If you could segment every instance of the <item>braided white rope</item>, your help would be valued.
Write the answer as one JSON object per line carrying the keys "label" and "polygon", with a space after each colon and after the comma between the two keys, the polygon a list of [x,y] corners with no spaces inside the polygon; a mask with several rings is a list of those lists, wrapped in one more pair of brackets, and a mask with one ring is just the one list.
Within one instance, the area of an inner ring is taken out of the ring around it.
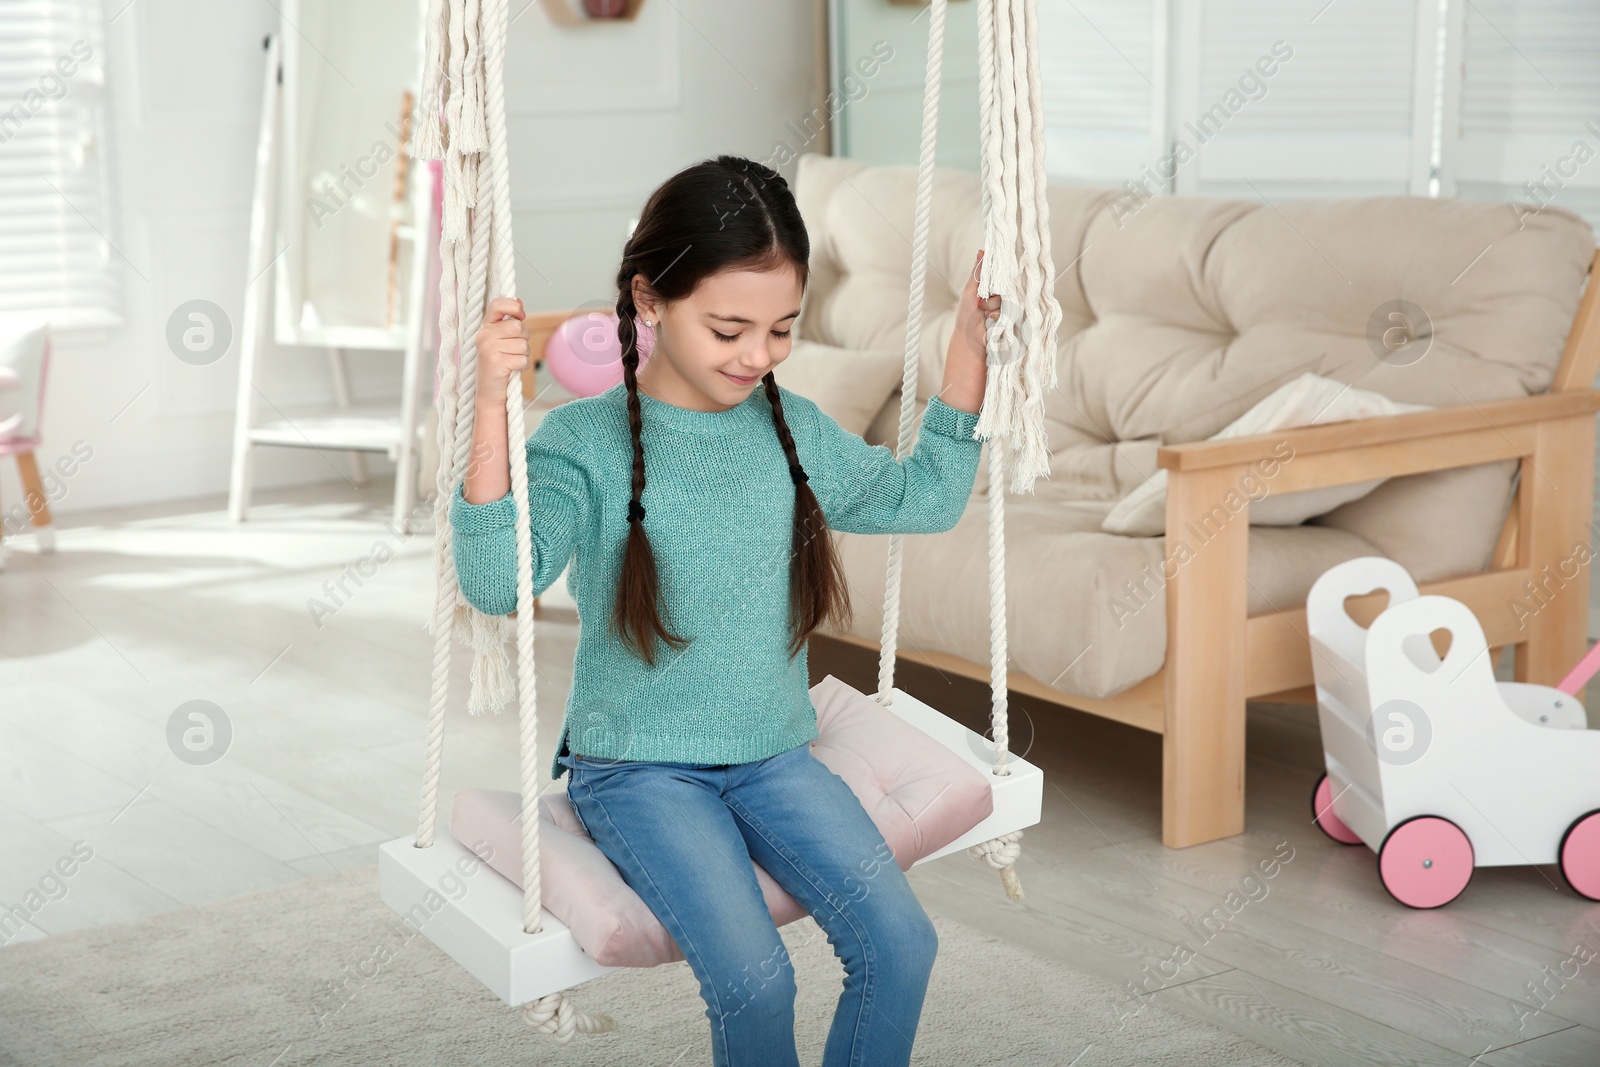
{"label": "braided white rope", "polygon": [[[434,0],[428,16],[428,64],[423,73],[423,114],[414,134],[414,158],[443,158],[446,172],[440,243],[441,269],[440,281],[437,422],[436,434],[441,460],[436,476],[434,506],[436,600],[430,628],[435,637],[434,665],[427,733],[417,847],[431,847],[434,838],[444,722],[448,701],[448,663],[461,601],[452,559],[453,530],[448,520],[449,499],[461,465],[457,453],[460,364],[456,354],[459,344],[460,298],[456,287],[457,272],[466,266],[460,241],[468,235],[462,183],[448,180],[452,170],[459,174],[459,153],[446,154],[445,131],[459,132],[460,94],[452,94],[445,105],[450,117],[447,125],[441,124],[436,103],[440,91],[461,78],[461,31],[444,0]],[[446,36],[453,33],[458,45],[446,51]],[[448,54],[451,65],[448,80],[443,69]]]}
{"label": "braided white rope", "polygon": [[[912,244],[911,272],[896,456],[904,457],[910,451],[913,415],[917,394],[919,355],[923,319],[928,239],[947,0],[931,0],[923,116]],[[880,643],[879,688],[874,698],[885,707],[891,703],[899,621],[903,535],[896,531],[889,538],[884,615]]]}
{"label": "braided white rope", "polygon": [[[1002,437],[990,435],[988,455],[989,464],[988,525],[991,652],[991,729],[995,745],[993,771],[997,775],[1009,775],[1008,639],[1004,547],[1004,477],[1006,442]],[[982,188],[986,248],[1014,248],[1007,217],[995,211],[995,203],[1004,203],[1004,192],[998,185],[1002,170],[1001,95],[996,84],[994,0],[985,0],[979,5],[981,150],[980,183]],[[969,847],[968,853],[999,870],[1004,890],[1010,899],[1021,900],[1023,893],[1013,865],[1020,856],[1020,831]],[[996,344],[995,333],[1000,333],[999,347],[1004,352],[1004,332],[1010,325],[1008,310],[1002,310],[1002,319],[991,332],[990,345]],[[1009,268],[1008,256],[1001,254],[995,268],[1003,276]],[[990,283],[995,290],[1016,293],[1003,283]],[[987,382],[985,410],[992,410]],[[979,294],[986,295],[980,276]]]}
{"label": "braided white rope", "polygon": [[[540,821],[538,800],[540,771],[537,740],[537,703],[532,544],[525,453],[526,434],[519,376],[512,380],[506,397],[511,485],[516,508],[518,693],[521,699],[520,727],[524,918],[524,932],[537,933],[541,928],[541,883],[538,842]],[[507,12],[506,0],[484,0],[484,26],[489,29],[484,54],[493,240],[489,290],[513,298],[516,291],[504,109],[503,76]]]}
{"label": "braided white rope", "polygon": [[442,460],[454,454],[458,384],[457,360],[454,355],[457,343],[457,309],[455,299],[456,243],[440,241],[441,268],[440,287],[437,422],[436,438],[441,459],[436,476],[433,515],[435,527],[434,562],[436,593],[431,629],[435,637],[432,680],[417,847],[432,846],[437,812],[437,795],[445,715],[448,704],[449,661],[457,618],[456,605],[460,599],[452,557],[453,530],[448,520],[449,499],[453,489],[453,465]]}
{"label": "braided white rope", "polygon": [[[978,7],[982,207],[985,250],[978,295],[1004,294],[1001,315],[987,328],[987,382],[975,434],[990,441],[989,519],[992,730],[995,744],[993,774],[1009,775],[1007,606],[1005,584],[1004,500],[1009,469],[1011,491],[1030,492],[1035,478],[1049,471],[1048,441],[1043,422],[1043,394],[1055,385],[1054,340],[1061,313],[1054,296],[1043,152],[1042,104],[1038,68],[1035,0],[980,0]],[[910,449],[920,352],[946,0],[932,0],[915,210],[897,456],[904,457]],[[890,537],[877,701],[891,704],[900,610],[902,535]],[[1020,900],[1023,894],[1013,866],[1020,853],[1020,830],[968,849],[1000,870],[1008,898]]]}
{"label": "braided white rope", "polygon": [[[1004,462],[1004,440],[991,436],[988,451],[989,469],[988,522],[991,650],[991,726],[996,747],[993,772],[998,775],[1010,775],[1005,758],[1009,745],[1007,668],[1008,650],[1004,556],[1004,493],[994,491],[1002,482]],[[997,94],[994,19],[994,0],[980,0],[978,11],[980,117],[980,172],[985,248],[1005,248],[998,231],[1001,220],[993,205],[1004,200],[999,186],[1001,135]],[[983,846],[979,845],[968,851],[976,857]],[[980,274],[979,294],[985,295]]]}
{"label": "braided white rope", "polygon": [[[507,17],[506,0],[452,0],[433,0],[428,13],[427,65],[423,77],[423,117],[414,139],[416,158],[443,160],[445,183],[441,221],[437,436],[441,459],[434,500],[436,600],[430,624],[436,640],[417,847],[431,847],[435,832],[444,719],[447,706],[450,653],[459,622],[465,622],[474,657],[468,712],[497,709],[512,695],[505,651],[506,619],[482,615],[461,598],[453,565],[449,502],[468,465],[476,398],[477,355],[474,343],[490,294],[516,296],[505,128],[503,77]],[[512,378],[506,395],[509,472],[516,513],[518,694],[520,701],[524,931],[539,933],[542,915],[539,851],[537,719],[531,534],[520,379]],[[610,1016],[578,1012],[564,992],[555,992],[522,1006],[523,1019],[564,1045],[578,1033],[599,1033],[617,1028]],[[438,112],[442,92],[445,118],[442,124]],[[487,197],[479,180],[487,178]]]}

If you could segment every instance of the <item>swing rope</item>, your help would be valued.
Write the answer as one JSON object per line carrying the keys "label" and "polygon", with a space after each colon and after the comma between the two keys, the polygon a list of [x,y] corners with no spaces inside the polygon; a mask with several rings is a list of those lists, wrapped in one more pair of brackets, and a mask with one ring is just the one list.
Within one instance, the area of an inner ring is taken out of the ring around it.
{"label": "swing rope", "polygon": [[[538,754],[532,552],[526,465],[513,456],[508,468],[516,511],[517,593],[517,677],[514,691],[506,657],[507,619],[481,614],[460,596],[453,564],[449,501],[468,468],[476,393],[477,355],[474,340],[484,318],[487,294],[516,297],[503,86],[507,9],[503,0],[431,0],[423,91],[424,115],[417,132],[417,158],[443,160],[445,176],[441,229],[440,328],[438,411],[439,470],[434,505],[436,601],[430,627],[435,636],[434,668],[417,847],[433,845],[450,659],[457,624],[463,624],[474,655],[468,709],[473,715],[500,707],[515,693],[519,698],[521,810],[525,933],[539,933],[542,913],[538,805],[540,762]],[[521,1005],[522,1018],[563,1045],[581,1033],[603,1032],[617,1028],[610,1016],[579,1012],[562,990]],[[526,440],[520,381],[513,379],[505,397],[508,441],[513,444]]]}
{"label": "swing rope", "polygon": [[[1056,385],[1054,338],[1062,316],[1054,292],[1043,154],[1043,113],[1037,59],[1036,0],[980,0],[978,7],[982,207],[985,253],[980,274],[979,295],[1005,294],[1000,315],[986,333],[987,382],[976,434],[989,440],[989,515],[992,732],[995,746],[992,774],[1009,775],[1007,610],[1005,582],[1004,503],[1007,470],[1013,492],[1031,492],[1036,478],[1049,472],[1048,442],[1043,420],[1043,395]],[[932,0],[914,224],[897,456],[909,453],[921,347],[928,238],[947,0]],[[895,533],[889,542],[877,702],[891,705],[900,613],[903,535]],[[1012,831],[967,850],[999,871],[1007,897],[1019,901],[1024,896],[1014,866],[1020,855],[1022,831]]]}

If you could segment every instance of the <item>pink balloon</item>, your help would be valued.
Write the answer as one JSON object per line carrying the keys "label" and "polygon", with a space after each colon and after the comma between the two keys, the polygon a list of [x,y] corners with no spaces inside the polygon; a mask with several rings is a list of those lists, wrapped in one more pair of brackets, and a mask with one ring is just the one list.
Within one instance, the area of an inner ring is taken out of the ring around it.
{"label": "pink balloon", "polygon": [[[549,337],[542,358],[554,378],[573,395],[586,397],[601,394],[623,381],[620,344],[617,335],[618,316],[613,312],[596,310],[575,314],[564,322]],[[640,368],[646,364],[654,343],[653,331],[643,326],[639,323]]]}

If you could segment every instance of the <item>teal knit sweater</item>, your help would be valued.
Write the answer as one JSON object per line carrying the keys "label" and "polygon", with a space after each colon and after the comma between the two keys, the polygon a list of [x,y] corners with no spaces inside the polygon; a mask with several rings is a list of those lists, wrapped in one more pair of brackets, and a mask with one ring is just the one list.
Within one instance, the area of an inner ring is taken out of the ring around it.
{"label": "teal knit sweater", "polygon": [[[653,669],[621,644],[609,624],[616,596],[631,491],[631,450],[625,385],[619,384],[604,393],[563,403],[547,413],[526,442],[535,596],[547,589],[564,569],[581,620],[571,687],[551,777],[560,778],[560,758],[569,751],[605,758],[717,764],[738,764],[772,756],[819,737],[805,650],[788,657],[789,572],[795,491],[764,387],[733,408],[714,412],[687,410],[640,393],[646,481],[641,501],[660,579],[662,619],[668,630],[691,640],[681,652],[661,642]],[[957,524],[972,491],[983,441],[972,437],[979,417],[930,398],[911,454],[903,464],[886,445],[873,446],[844,429],[810,399],[779,386],[784,411],[810,485],[832,530],[871,534],[941,532]],[[486,614],[503,615],[516,609],[515,507],[511,494],[480,505],[466,503],[458,483],[449,508],[456,571],[464,598]],[[852,600],[877,592],[852,588]]]}

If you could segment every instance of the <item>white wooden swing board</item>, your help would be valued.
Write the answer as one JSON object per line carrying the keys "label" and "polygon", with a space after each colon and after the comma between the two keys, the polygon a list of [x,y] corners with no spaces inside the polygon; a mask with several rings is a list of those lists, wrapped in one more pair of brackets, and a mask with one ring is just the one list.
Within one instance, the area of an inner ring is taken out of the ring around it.
{"label": "white wooden swing board", "polygon": [[992,814],[956,840],[916,861],[913,866],[960,851],[1010,832],[1021,830],[1040,822],[1042,817],[1043,773],[1041,769],[1014,754],[1007,754],[1007,775],[993,774],[995,746],[993,742],[896,687],[892,687],[889,710],[963,759],[990,783],[993,799]]}
{"label": "white wooden swing board", "polygon": [[[380,899],[508,1005],[518,1006],[551,993],[574,987],[617,968],[596,963],[581,948],[569,929],[546,908],[538,935],[523,932],[524,892],[492,869],[447,832],[441,832],[429,848],[416,849],[414,833],[379,846]],[[896,687],[888,709],[962,758],[991,783],[993,813],[955,841],[915,861],[914,866],[1039,823],[1042,814],[1043,772],[1036,766],[1012,755],[1008,757],[1009,776],[992,774],[994,743]]]}
{"label": "white wooden swing board", "polygon": [[415,834],[384,843],[379,850],[379,885],[382,902],[400,914],[410,929],[421,933],[508,1005],[518,1006],[553,992],[573,987],[617,968],[596,963],[582,949],[568,928],[547,909],[542,910],[541,932],[532,935],[523,931],[524,893],[446,832],[436,834],[432,847],[415,848]]}

